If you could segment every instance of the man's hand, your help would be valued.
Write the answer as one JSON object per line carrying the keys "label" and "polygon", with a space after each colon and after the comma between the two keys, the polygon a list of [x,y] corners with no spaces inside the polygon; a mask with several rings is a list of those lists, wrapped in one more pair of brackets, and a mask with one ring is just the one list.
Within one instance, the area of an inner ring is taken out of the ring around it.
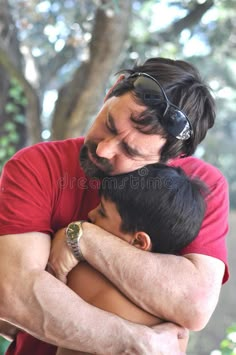
{"label": "man's hand", "polygon": [[[159,339],[159,343],[158,345],[162,354],[185,354],[186,351],[189,338],[189,331],[186,329],[176,325],[172,323],[166,322],[152,328],[158,335]],[[176,349],[176,352],[173,350]]]}
{"label": "man's hand", "polygon": [[129,352],[124,352],[126,354],[134,354],[151,355],[149,354],[158,355],[171,355],[169,354],[178,355],[185,355],[184,348],[180,350],[179,341],[181,338],[185,344],[187,343],[188,337],[188,331],[174,324],[170,323],[163,323],[152,328],[146,328],[145,332],[142,325],[140,329],[142,334],[136,334],[136,343],[133,351]]}
{"label": "man's hand", "polygon": [[70,271],[78,264],[78,260],[77,260],[68,246],[66,242],[65,228],[55,233],[52,243],[51,248],[47,270],[60,280],[65,283],[67,282],[67,276]]}
{"label": "man's hand", "polygon": [[[168,355],[172,354],[179,355],[185,355],[186,346],[188,339],[188,331],[172,323],[163,323],[152,328],[155,331],[155,335],[151,338],[150,345],[150,352],[146,352],[147,354]],[[183,345],[180,350],[180,344],[179,340],[183,340]]]}

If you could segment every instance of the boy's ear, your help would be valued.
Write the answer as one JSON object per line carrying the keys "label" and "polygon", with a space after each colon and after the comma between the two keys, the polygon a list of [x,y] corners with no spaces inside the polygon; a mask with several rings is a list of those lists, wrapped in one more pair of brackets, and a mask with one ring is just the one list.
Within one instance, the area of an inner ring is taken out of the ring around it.
{"label": "boy's ear", "polygon": [[138,248],[146,251],[150,251],[152,247],[151,239],[150,238],[148,234],[142,231],[139,231],[135,233],[132,241],[132,245],[133,245]]}
{"label": "boy's ear", "polygon": [[107,100],[110,94],[117,84],[125,78],[125,75],[123,74],[121,74],[118,78],[115,83],[109,90],[106,94],[104,100],[104,102]]}

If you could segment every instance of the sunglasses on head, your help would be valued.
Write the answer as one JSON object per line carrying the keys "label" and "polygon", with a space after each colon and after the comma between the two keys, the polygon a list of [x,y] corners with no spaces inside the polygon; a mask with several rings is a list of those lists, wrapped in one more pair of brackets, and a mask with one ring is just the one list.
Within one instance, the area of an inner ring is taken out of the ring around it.
{"label": "sunglasses on head", "polygon": [[159,123],[161,123],[167,131],[171,135],[180,140],[188,140],[193,134],[192,127],[190,122],[187,116],[176,106],[170,102],[162,86],[157,80],[147,73],[138,72],[130,75],[127,79],[136,78],[133,82],[134,87],[138,90],[144,94],[142,98],[144,102],[150,105],[154,105],[158,103],[165,104],[166,106],[163,115],[163,121]]}

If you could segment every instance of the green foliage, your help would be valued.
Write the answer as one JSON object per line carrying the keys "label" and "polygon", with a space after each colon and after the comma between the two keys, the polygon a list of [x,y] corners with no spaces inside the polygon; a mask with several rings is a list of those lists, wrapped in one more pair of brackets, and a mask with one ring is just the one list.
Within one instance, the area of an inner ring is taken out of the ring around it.
{"label": "green foliage", "polygon": [[228,327],[226,331],[226,335],[225,339],[223,339],[220,345],[220,348],[221,349],[212,351],[210,355],[236,355],[236,324],[231,325],[233,326]]}
{"label": "green foliage", "polygon": [[0,337],[0,355],[4,355],[6,350],[9,345],[9,341],[5,340],[4,338]]}
{"label": "green foliage", "polygon": [[10,81],[10,85],[8,93],[8,99],[5,108],[5,114],[7,119],[4,122],[1,128],[0,143],[0,171],[4,164],[17,150],[17,146],[20,140],[19,127],[25,124],[25,120],[24,109],[27,104],[27,100],[26,99],[22,88],[19,84],[17,80],[13,79]]}

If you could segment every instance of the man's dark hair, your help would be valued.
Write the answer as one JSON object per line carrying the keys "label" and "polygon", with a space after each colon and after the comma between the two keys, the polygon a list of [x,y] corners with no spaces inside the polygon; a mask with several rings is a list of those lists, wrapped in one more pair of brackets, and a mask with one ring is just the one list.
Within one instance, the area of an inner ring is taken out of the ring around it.
{"label": "man's dark hair", "polygon": [[188,156],[193,154],[197,146],[205,137],[208,129],[214,125],[215,117],[215,105],[214,100],[207,85],[203,81],[197,69],[191,64],[181,60],[174,60],[163,58],[151,58],[142,65],[137,65],[131,70],[122,70],[121,72],[131,74],[139,72],[147,73],[159,81],[166,93],[169,100],[187,115],[191,123],[193,130],[193,136],[187,141],[180,140],[168,134],[162,125],[160,124],[163,113],[163,107],[160,105],[152,106],[143,100],[143,96],[133,87],[133,80],[129,76],[120,82],[111,93],[110,96],[119,96],[129,91],[134,92],[134,97],[138,103],[145,104],[148,108],[142,115],[134,120],[139,130],[146,134],[159,134],[168,140],[162,149],[160,162],[165,162],[169,159],[179,156]]}
{"label": "man's dark hair", "polygon": [[191,242],[197,235],[200,229],[206,208],[205,197],[207,193],[207,189],[204,183],[198,179],[188,177],[181,168],[172,167],[158,163],[149,165],[141,169],[128,173],[104,178],[100,187],[100,195],[106,199],[114,202],[122,220],[121,231],[131,233],[142,231],[148,233],[152,241],[152,251],[163,253],[177,253]]}

